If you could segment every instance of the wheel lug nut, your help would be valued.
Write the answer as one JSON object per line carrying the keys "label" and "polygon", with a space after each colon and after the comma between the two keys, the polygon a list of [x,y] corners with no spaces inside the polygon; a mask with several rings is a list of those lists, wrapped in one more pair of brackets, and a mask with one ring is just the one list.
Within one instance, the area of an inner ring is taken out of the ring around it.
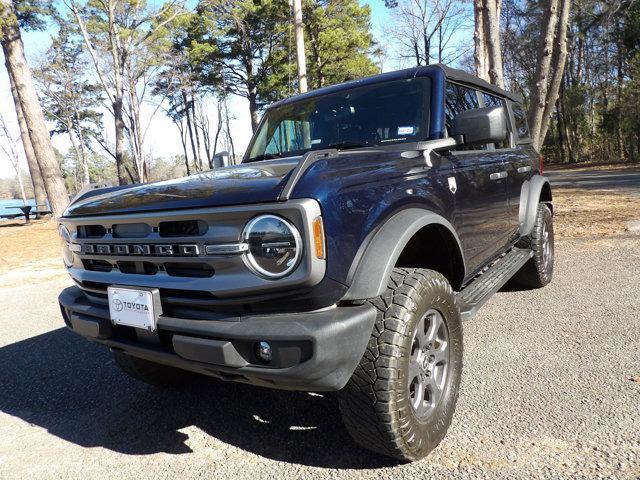
{"label": "wheel lug nut", "polygon": [[433,363],[435,361],[435,357],[434,355],[430,355],[429,358],[429,362]]}

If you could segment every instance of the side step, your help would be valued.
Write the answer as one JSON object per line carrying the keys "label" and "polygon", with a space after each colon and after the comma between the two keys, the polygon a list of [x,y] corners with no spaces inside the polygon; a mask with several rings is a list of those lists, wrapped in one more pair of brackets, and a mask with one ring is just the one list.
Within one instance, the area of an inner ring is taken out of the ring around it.
{"label": "side step", "polygon": [[456,294],[456,299],[459,306],[463,321],[472,319],[483,304],[507,282],[533,255],[533,251],[514,247],[473,280],[464,288]]}

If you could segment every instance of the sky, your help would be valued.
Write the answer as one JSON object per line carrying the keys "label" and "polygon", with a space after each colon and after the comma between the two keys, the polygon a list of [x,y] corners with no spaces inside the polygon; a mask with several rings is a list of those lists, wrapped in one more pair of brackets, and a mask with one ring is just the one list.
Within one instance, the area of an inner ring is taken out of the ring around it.
{"label": "sky", "polygon": [[[161,111],[150,118],[153,108],[148,106],[143,108],[142,115],[149,123],[148,133],[145,142],[145,148],[152,157],[166,157],[182,153],[182,149],[177,128]],[[229,104],[229,109],[233,119],[231,123],[231,132],[237,153],[242,154],[250,139],[251,135],[250,120],[247,101],[239,97],[232,95]],[[5,68],[0,67],[0,113],[4,118],[16,141],[24,170],[26,170],[26,163],[19,138],[19,132]],[[28,62],[33,66],[44,54],[51,43],[51,31],[41,32],[23,32],[23,39]],[[379,40],[383,38],[383,27],[389,20],[389,11],[384,5],[384,0],[375,0],[365,1],[361,0],[360,4],[369,4],[372,12],[372,29],[375,39]],[[70,143],[66,134],[52,136],[53,145],[61,152],[65,152],[70,148]],[[0,178],[13,177],[16,173],[7,158],[0,158]],[[107,138],[113,139],[113,130],[110,126],[108,113],[104,119]],[[395,67],[386,60],[383,64],[383,70],[391,70]],[[216,115],[211,112],[212,118]]]}

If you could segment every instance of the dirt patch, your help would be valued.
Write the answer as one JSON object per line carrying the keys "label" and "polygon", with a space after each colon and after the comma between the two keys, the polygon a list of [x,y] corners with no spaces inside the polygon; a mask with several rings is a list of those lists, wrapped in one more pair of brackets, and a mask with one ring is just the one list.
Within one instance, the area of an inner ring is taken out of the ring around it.
{"label": "dirt patch", "polygon": [[625,233],[627,229],[627,222],[640,216],[640,195],[631,195],[613,192],[609,190],[588,190],[576,188],[563,188],[555,187],[554,192],[555,228],[556,237],[572,237],[605,236]]}
{"label": "dirt patch", "polygon": [[0,222],[0,260],[0,274],[21,267],[25,267],[30,269],[41,266],[49,266],[49,261],[57,260],[62,269],[61,246],[57,231],[57,222],[49,220],[33,221],[31,225],[25,225],[24,221],[8,222]]}

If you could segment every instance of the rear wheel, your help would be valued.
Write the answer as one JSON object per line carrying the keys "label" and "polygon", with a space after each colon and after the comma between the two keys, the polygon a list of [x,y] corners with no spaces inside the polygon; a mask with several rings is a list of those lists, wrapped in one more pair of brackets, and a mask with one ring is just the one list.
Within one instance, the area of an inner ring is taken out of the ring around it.
{"label": "rear wheel", "polygon": [[143,382],[158,386],[177,386],[184,383],[193,377],[193,373],[131,356],[125,353],[117,351],[112,351],[113,355],[117,365],[126,373],[132,377]]}
{"label": "rear wheel", "polygon": [[541,288],[548,284],[551,280],[553,275],[555,255],[554,238],[553,217],[550,208],[545,204],[541,202],[538,206],[536,218],[533,230],[530,235],[521,239],[517,246],[521,248],[525,248],[533,250],[533,256],[516,274],[513,279],[518,284],[528,288]]}
{"label": "rear wheel", "polygon": [[462,367],[462,326],[452,290],[446,279],[439,273],[423,269],[395,269],[385,294],[370,301],[379,311],[367,350],[347,385],[339,394],[340,408],[346,427],[355,441],[365,448],[405,461],[417,460],[424,457],[440,443],[450,425],[457,400]]}

